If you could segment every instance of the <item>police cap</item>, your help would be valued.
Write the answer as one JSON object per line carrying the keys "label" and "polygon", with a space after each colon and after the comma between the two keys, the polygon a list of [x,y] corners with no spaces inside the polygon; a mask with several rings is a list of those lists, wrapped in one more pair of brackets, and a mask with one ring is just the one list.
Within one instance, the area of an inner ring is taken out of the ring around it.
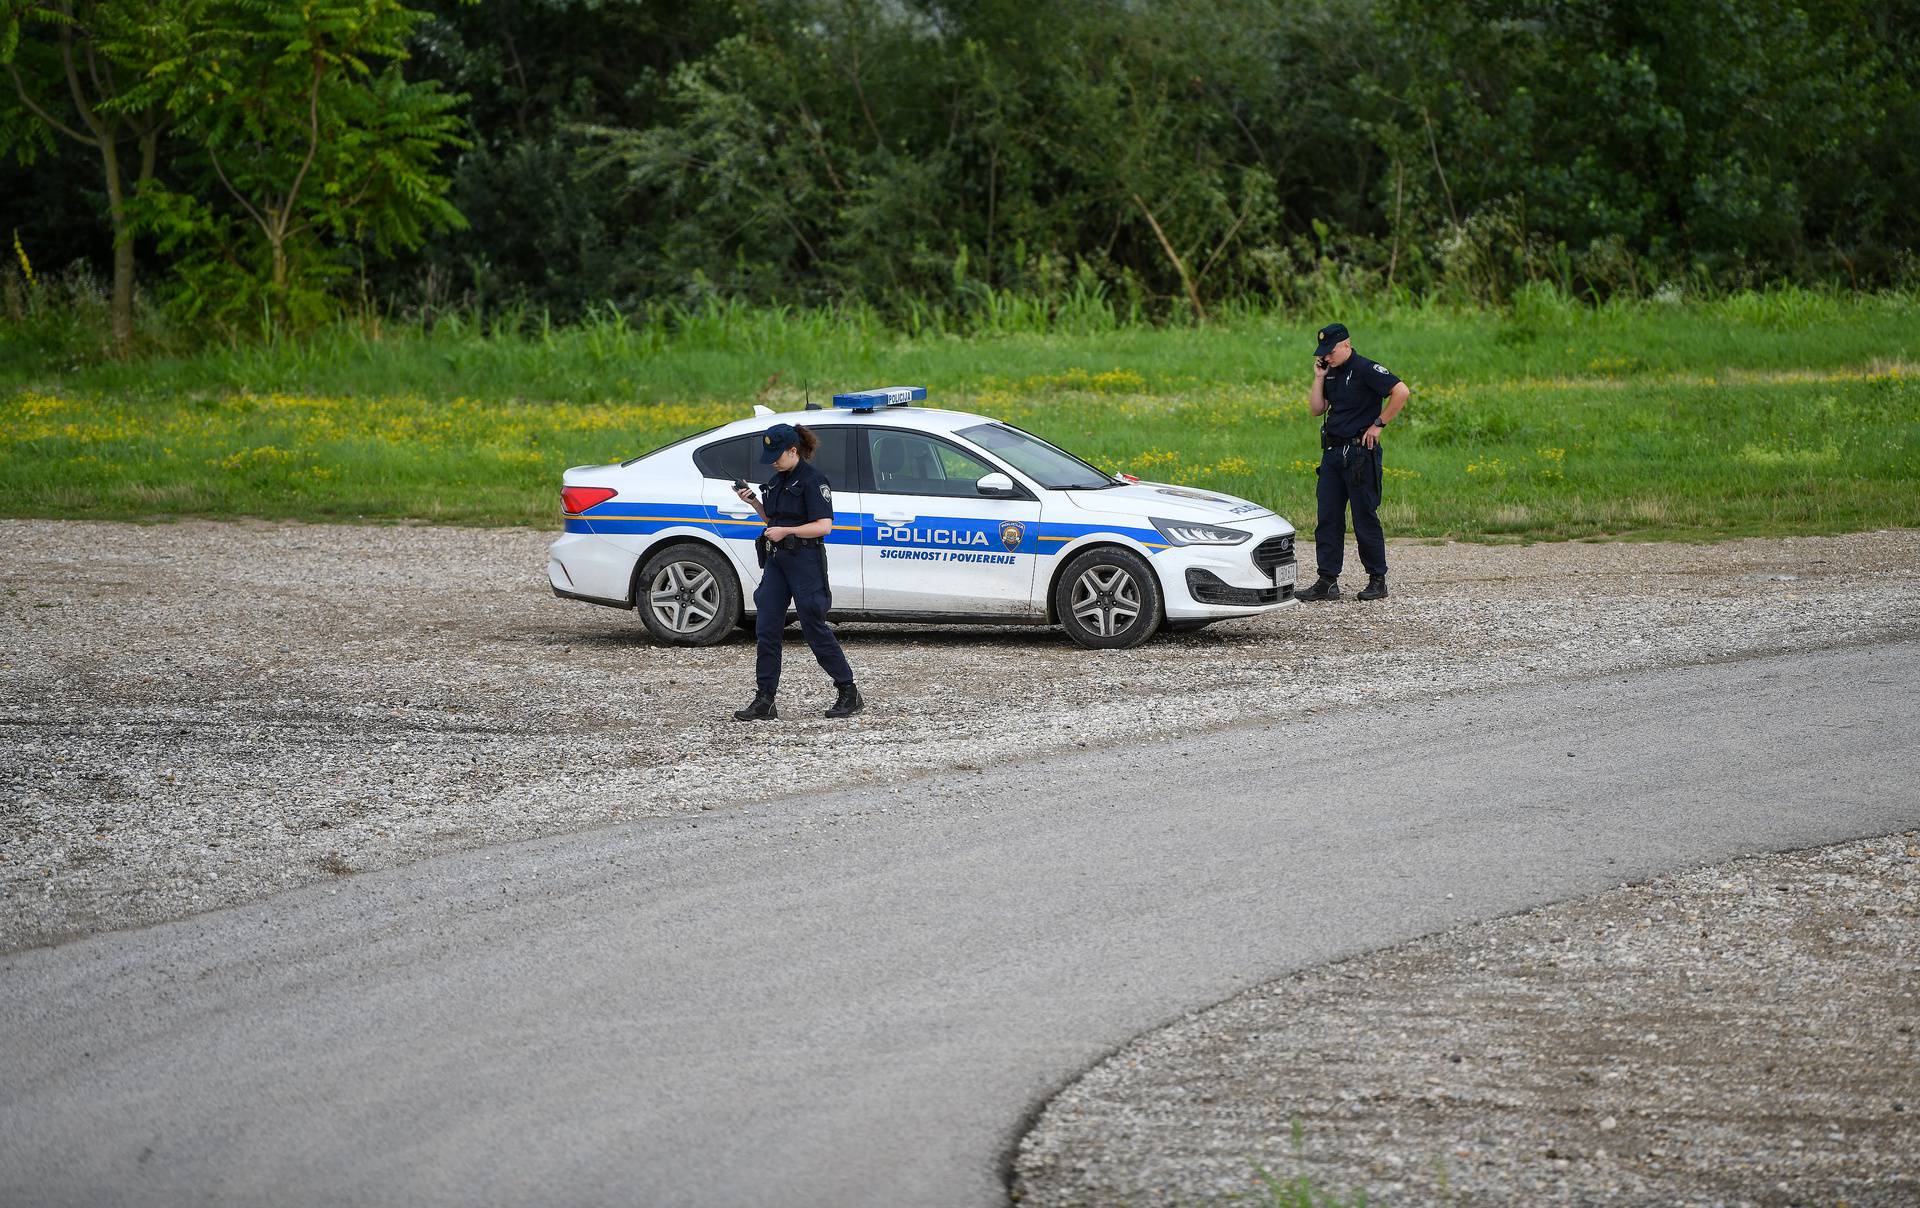
{"label": "police cap", "polygon": [[1331,323],[1320,329],[1318,333],[1318,342],[1315,352],[1316,356],[1327,356],[1340,342],[1349,338],[1349,331],[1342,323]]}
{"label": "police cap", "polygon": [[791,424],[779,423],[769,427],[763,436],[763,446],[760,459],[761,464],[768,465],[774,464],[786,450],[799,444],[797,433]]}

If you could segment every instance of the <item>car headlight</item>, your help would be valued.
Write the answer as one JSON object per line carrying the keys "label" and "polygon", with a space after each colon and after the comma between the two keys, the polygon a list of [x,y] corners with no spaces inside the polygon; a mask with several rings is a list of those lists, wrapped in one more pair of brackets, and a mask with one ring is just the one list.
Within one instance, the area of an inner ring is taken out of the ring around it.
{"label": "car headlight", "polygon": [[1171,544],[1176,546],[1195,545],[1232,545],[1246,542],[1251,534],[1245,531],[1194,522],[1152,518],[1151,523],[1160,534]]}

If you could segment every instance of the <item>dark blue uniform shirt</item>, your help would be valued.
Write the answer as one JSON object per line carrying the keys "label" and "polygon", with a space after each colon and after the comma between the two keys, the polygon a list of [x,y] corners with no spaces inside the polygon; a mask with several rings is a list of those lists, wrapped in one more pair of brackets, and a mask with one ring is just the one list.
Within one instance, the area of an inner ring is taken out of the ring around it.
{"label": "dark blue uniform shirt", "polygon": [[762,488],[762,504],[770,526],[798,527],[816,520],[833,518],[832,493],[827,477],[806,460],[800,460],[793,470],[779,473]]}
{"label": "dark blue uniform shirt", "polygon": [[1360,436],[1380,418],[1384,401],[1400,380],[1385,367],[1355,351],[1351,353],[1344,364],[1329,370],[1323,384],[1323,397],[1329,406],[1322,424],[1328,435],[1340,439],[1352,439]]}

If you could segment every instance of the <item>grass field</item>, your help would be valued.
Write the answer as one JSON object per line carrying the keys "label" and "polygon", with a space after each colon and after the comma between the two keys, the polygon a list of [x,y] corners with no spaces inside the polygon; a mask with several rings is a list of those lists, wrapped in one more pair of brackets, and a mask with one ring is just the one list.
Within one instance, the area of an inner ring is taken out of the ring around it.
{"label": "grass field", "polygon": [[[892,334],[868,318],[735,309],[690,316],[671,328],[638,328],[607,318],[566,330],[481,331],[445,322],[431,332],[340,329],[314,339],[177,360],[67,368],[19,364],[0,368],[0,515],[133,518],[186,515],[553,525],[563,467],[621,459],[767,404],[780,409],[845,388],[904,382],[928,385],[933,403],[1004,417],[1112,469],[1245,495],[1310,525],[1316,426],[1304,409],[1311,327],[1260,315],[1199,329],[1125,329],[965,340]],[[1836,298],[1793,292],[1737,296],[1717,303],[1592,309],[1534,298],[1503,314],[1347,312],[1359,349],[1391,366],[1415,388],[1406,419],[1389,432],[1385,518],[1391,534],[1503,539],[1804,533],[1920,524],[1920,313],[1907,297]]]}

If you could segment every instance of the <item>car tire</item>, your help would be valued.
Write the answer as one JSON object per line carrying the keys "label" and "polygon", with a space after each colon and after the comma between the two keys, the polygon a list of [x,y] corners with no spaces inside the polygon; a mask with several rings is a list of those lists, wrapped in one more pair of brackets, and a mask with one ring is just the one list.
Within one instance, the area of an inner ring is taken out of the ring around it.
{"label": "car tire", "polygon": [[1162,595],[1153,570],[1142,557],[1121,547],[1100,547],[1075,555],[1063,570],[1054,587],[1054,605],[1057,618],[1070,637],[1081,646],[1096,649],[1123,649],[1138,645],[1153,635],[1162,623]]}
{"label": "car tire", "polygon": [[706,646],[723,640],[741,618],[741,587],[725,556],[705,545],[685,543],[663,549],[646,559],[635,582],[635,609],[650,635],[658,642],[676,645]]}

